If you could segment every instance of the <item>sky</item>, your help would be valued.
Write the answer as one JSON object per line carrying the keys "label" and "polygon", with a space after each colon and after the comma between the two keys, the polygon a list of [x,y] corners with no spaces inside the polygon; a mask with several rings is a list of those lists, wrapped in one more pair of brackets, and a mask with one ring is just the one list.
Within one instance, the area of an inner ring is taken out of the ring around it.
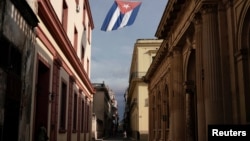
{"label": "sky", "polygon": [[130,26],[125,27],[117,30],[105,32],[100,30],[103,22],[109,10],[113,4],[115,0],[89,0],[92,16],[94,23],[94,28],[92,32],[92,36],[91,71],[91,83],[105,83],[115,94],[116,99],[118,103],[118,112],[120,119],[123,119],[124,107],[125,103],[124,98],[124,94],[129,85],[129,75],[132,56],[134,45],[137,39],[156,39],[155,34],[163,14],[163,12],[167,4],[167,0],[138,0],[142,2],[142,3],[137,16],[133,24]]}

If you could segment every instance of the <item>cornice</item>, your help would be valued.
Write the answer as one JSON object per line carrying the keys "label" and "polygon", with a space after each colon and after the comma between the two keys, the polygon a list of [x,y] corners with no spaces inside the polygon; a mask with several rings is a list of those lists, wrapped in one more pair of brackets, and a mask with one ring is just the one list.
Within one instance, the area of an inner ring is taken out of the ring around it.
{"label": "cornice", "polygon": [[164,11],[162,18],[155,34],[155,36],[159,38],[160,39],[165,39],[168,35],[171,29],[174,24],[174,22],[176,19],[178,14],[181,9],[182,4],[185,3],[185,0],[172,0],[168,1],[167,5]]}
{"label": "cornice", "polygon": [[11,1],[22,15],[23,17],[26,21],[32,28],[36,27],[39,21],[36,16],[35,14],[27,2],[28,1],[22,0],[11,0]]}
{"label": "cornice", "polygon": [[[164,40],[158,39],[138,39],[134,45],[134,49],[133,51],[131,64],[130,71],[130,75],[133,71],[134,72],[136,62],[139,61],[137,59],[138,48],[147,48],[149,49],[146,53],[156,53],[156,55],[158,51],[158,47],[159,49],[161,45]],[[150,50],[151,49],[152,47],[152,50]],[[130,82],[130,79],[129,80]]]}
{"label": "cornice", "polygon": [[94,29],[94,24],[92,15],[90,7],[89,0],[84,0],[85,3],[86,1],[86,6],[87,10],[90,23],[92,29]]}
{"label": "cornice", "polygon": [[[185,42],[185,37],[189,35],[189,34],[192,35],[193,29],[192,31],[193,27],[192,24],[190,24],[196,12],[200,8],[201,2],[201,0],[192,1],[190,0],[169,0],[164,12],[161,20],[155,35],[157,37],[160,39],[164,39],[164,40],[159,49],[154,60],[149,68],[145,78],[145,81],[149,81],[149,80],[154,74],[157,69],[166,58],[172,56],[172,52],[171,51],[177,46],[183,45]],[[185,16],[185,18],[182,17]],[[185,14],[187,15],[182,15]]]}
{"label": "cornice", "polygon": [[[53,45],[47,37],[46,35],[39,26],[37,27],[36,28],[36,33],[37,37],[41,40],[48,50],[54,57],[55,62],[58,68],[59,67],[63,67],[68,74],[71,75],[73,74],[72,70],[70,70],[70,68],[62,58],[57,52],[54,47]],[[84,93],[88,93],[79,81],[78,79],[76,82],[79,87],[80,85],[80,88],[84,90]]]}
{"label": "cornice", "polygon": [[167,44],[167,40],[164,40],[161,45],[159,49],[156,54],[155,58],[151,64],[144,78],[144,81],[147,82],[148,82],[151,76],[155,74],[153,73],[155,73],[157,68],[162,62],[162,60],[163,62],[166,55],[169,56],[168,48]]}
{"label": "cornice", "polygon": [[41,19],[44,23],[59,46],[62,51],[68,59],[70,63],[74,68],[81,79],[89,90],[91,94],[94,94],[94,89],[91,84],[90,79],[89,79],[87,74],[83,69],[75,51],[62,26],[58,18],[57,17],[55,12],[52,6],[49,1],[50,0],[38,0],[39,9],[38,14]]}

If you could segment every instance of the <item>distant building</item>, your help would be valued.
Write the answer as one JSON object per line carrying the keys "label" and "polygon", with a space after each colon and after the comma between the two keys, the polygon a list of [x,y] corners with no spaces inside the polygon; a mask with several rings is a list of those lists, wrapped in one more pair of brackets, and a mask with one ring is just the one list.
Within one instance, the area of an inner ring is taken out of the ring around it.
{"label": "distant building", "polygon": [[96,130],[95,132],[93,129],[92,134],[96,136],[92,137],[95,139],[99,139],[112,136],[115,135],[118,129],[118,123],[119,117],[117,112],[118,110],[117,103],[114,92],[103,82],[104,83],[94,83],[92,84],[95,89],[96,93],[94,94],[93,103],[93,112],[95,120],[92,121],[93,126],[95,126]]}
{"label": "distant building", "polygon": [[156,33],[157,38],[164,40],[159,49],[145,77],[145,82],[148,82],[149,98],[149,141],[208,141],[208,125],[215,124],[250,124],[250,89],[249,85],[250,79],[250,47],[249,42],[250,30],[250,0],[169,0],[166,7]]}
{"label": "distant building", "polygon": [[110,96],[111,98],[111,109],[112,117],[113,129],[113,133],[114,137],[118,132],[119,124],[119,119],[118,108],[118,104],[117,100],[115,96],[115,95],[114,91],[113,94],[112,92]]}
{"label": "distant building", "polygon": [[125,96],[126,104],[126,108],[125,112],[126,112],[125,118],[126,127],[129,136],[131,136],[136,139],[143,141],[148,141],[148,103],[148,85],[143,80],[143,76],[145,76],[148,69],[155,56],[156,53],[159,47],[162,42],[162,40],[154,39],[138,39],[135,44],[132,58],[130,70],[129,85],[127,92]]}

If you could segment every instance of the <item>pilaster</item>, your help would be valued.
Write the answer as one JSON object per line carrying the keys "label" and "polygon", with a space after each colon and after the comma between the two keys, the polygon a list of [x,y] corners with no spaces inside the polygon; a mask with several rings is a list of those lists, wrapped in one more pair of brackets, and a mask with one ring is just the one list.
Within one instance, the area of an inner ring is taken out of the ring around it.
{"label": "pilaster", "polygon": [[222,2],[219,3],[218,13],[218,17],[219,39],[220,51],[221,71],[222,72],[221,75],[222,89],[224,114],[224,123],[227,124],[231,124],[233,121],[233,116],[226,116],[228,115],[232,115],[232,91],[233,87],[231,87],[231,84],[230,84],[233,78],[229,77],[231,73],[230,66],[230,62],[228,40],[228,34],[229,34],[227,21],[226,4]]}
{"label": "pilaster", "polygon": [[174,122],[174,140],[177,141],[184,141],[185,139],[185,128],[182,126],[185,125],[185,114],[184,103],[183,84],[183,77],[182,70],[183,72],[182,65],[182,52],[181,48],[177,47],[175,47],[173,51],[173,59],[172,64],[173,62],[173,99],[174,103],[173,104]]}
{"label": "pilaster", "polygon": [[200,141],[204,141],[206,140],[206,136],[205,114],[205,110],[204,93],[203,89],[204,87],[203,80],[204,76],[203,69],[203,59],[202,57],[203,53],[202,46],[202,19],[200,13],[197,13],[194,19],[195,33],[195,48],[196,66],[196,86],[197,104],[197,112],[198,136],[198,140]]}
{"label": "pilaster", "polygon": [[57,120],[58,116],[57,112],[58,113],[59,94],[59,85],[57,85],[61,83],[59,83],[60,73],[60,68],[62,67],[62,63],[61,59],[57,56],[56,55],[53,64],[53,70],[52,83],[52,93],[50,94],[51,110],[50,133],[50,139],[57,140],[57,129],[58,125]]}
{"label": "pilaster", "polygon": [[220,53],[218,25],[218,6],[215,2],[214,4],[207,4],[203,6],[202,13],[202,37],[203,55],[204,77],[204,90],[206,122],[207,125],[212,124],[223,124],[223,119],[224,113],[223,108],[222,93],[221,74]]}

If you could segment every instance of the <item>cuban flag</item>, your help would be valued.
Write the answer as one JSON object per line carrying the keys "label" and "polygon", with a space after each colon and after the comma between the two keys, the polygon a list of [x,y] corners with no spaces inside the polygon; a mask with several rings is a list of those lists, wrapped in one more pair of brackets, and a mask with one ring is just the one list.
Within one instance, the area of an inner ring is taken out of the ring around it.
{"label": "cuban flag", "polygon": [[134,22],[140,7],[141,3],[142,2],[136,1],[131,1],[115,0],[114,4],[113,5],[107,14],[106,18],[105,19],[101,28],[101,30],[106,31],[110,31],[115,30],[128,26],[132,25]]}

